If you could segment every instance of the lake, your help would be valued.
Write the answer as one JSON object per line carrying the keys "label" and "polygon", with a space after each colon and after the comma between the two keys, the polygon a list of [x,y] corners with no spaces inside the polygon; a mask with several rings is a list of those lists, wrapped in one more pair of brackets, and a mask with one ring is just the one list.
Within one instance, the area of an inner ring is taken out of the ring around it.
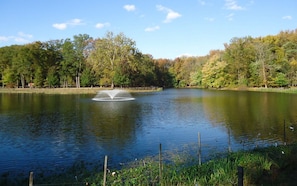
{"label": "lake", "polygon": [[169,151],[177,152],[189,149],[189,153],[197,154],[198,131],[201,135],[202,149],[202,158],[205,162],[215,152],[226,152],[230,147],[232,151],[254,148],[258,146],[265,146],[296,142],[296,132],[289,129],[291,125],[297,127],[297,94],[253,92],[227,91],[196,89],[166,89],[160,92],[132,93],[135,100],[119,102],[96,102],[91,99],[96,95],[57,95],[35,94],[0,94],[0,174],[8,173],[12,175],[22,174],[27,176],[30,171],[48,173],[60,172],[78,162],[84,162],[88,164],[103,164],[104,156],[108,155],[109,167],[117,168],[122,164],[149,156],[158,155],[160,143],[164,152]]}

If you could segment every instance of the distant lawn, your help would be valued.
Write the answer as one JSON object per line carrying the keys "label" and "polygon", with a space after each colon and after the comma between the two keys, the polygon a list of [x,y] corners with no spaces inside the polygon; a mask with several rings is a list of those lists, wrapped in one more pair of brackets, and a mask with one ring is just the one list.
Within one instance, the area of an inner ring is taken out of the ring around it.
{"label": "distant lawn", "polygon": [[[111,88],[105,87],[107,88],[92,87],[88,87],[86,88],[0,88],[0,93],[26,93],[31,94],[29,93],[40,94],[96,94],[98,91],[103,90],[107,90]],[[123,90],[127,90],[129,92],[144,92],[157,91],[161,91],[162,89],[163,88],[153,87],[132,87],[130,88],[122,88]],[[115,89],[122,89],[116,87]]]}

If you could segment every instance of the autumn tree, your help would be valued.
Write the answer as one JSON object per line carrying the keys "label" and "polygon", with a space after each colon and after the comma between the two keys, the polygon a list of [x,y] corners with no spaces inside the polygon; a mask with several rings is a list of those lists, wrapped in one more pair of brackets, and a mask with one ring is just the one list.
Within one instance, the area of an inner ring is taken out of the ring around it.
{"label": "autumn tree", "polygon": [[290,85],[293,86],[297,84],[297,43],[293,41],[288,41],[283,45],[284,51],[285,49],[285,54],[287,61],[289,65],[287,72],[287,77]]}
{"label": "autumn tree", "polygon": [[216,51],[211,55],[209,59],[204,65],[202,69],[202,84],[204,87],[217,88],[225,87],[227,85],[228,79],[226,71],[227,63],[222,59],[223,53],[220,51]]}
{"label": "autumn tree", "polygon": [[[203,77],[202,71],[203,67],[208,60],[209,59],[209,55],[205,56],[201,56],[196,58],[196,69],[194,71],[190,72],[190,86],[198,86],[198,87],[202,86],[202,75]],[[210,56],[212,53],[212,51],[210,51]]]}
{"label": "autumn tree", "polygon": [[155,67],[155,71],[157,80],[157,82],[156,86],[165,87],[173,87],[174,85],[173,80],[174,78],[172,73],[170,73],[170,69],[172,65],[172,61],[168,59],[158,59],[154,60]]}
{"label": "autumn tree", "polygon": [[174,59],[173,64],[170,70],[173,75],[174,73],[175,81],[174,80],[175,87],[184,87],[189,86],[190,82],[190,73],[195,70],[189,66],[191,65],[187,59],[187,57],[183,56],[181,57],[177,57],[179,58]]}
{"label": "autumn tree", "polygon": [[256,58],[255,57],[256,60],[250,63],[250,75],[251,73],[250,81],[250,85],[260,86],[264,85],[265,88],[269,87],[268,86],[267,75],[268,77],[269,68],[268,64],[270,53],[268,44],[263,42],[264,41],[259,40],[254,43]]}

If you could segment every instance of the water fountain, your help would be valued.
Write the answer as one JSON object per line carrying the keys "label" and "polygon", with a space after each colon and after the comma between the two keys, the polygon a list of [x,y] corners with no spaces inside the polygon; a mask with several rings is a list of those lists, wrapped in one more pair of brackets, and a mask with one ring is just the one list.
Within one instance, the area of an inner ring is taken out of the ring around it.
{"label": "water fountain", "polygon": [[91,100],[98,101],[129,101],[134,100],[136,99],[132,97],[130,93],[124,90],[114,89],[112,90],[103,90],[98,92],[97,95]]}

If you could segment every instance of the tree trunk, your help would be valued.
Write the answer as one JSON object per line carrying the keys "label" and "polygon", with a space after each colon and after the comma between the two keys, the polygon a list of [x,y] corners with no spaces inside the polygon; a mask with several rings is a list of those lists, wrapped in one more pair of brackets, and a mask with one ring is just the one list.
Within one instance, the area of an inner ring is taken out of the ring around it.
{"label": "tree trunk", "polygon": [[114,89],[114,82],[112,80],[111,85],[111,89]]}
{"label": "tree trunk", "polygon": [[263,77],[263,81],[266,89],[267,87],[267,81],[265,69],[265,65],[264,60],[261,61],[262,65],[262,69]]}
{"label": "tree trunk", "polygon": [[79,76],[80,75],[76,76],[76,88],[80,88],[80,77]]}
{"label": "tree trunk", "polygon": [[2,88],[4,88],[4,84],[3,77],[4,73],[3,72],[1,76]]}
{"label": "tree trunk", "polygon": [[22,88],[25,88],[25,80],[24,75],[21,74],[21,84]]}

